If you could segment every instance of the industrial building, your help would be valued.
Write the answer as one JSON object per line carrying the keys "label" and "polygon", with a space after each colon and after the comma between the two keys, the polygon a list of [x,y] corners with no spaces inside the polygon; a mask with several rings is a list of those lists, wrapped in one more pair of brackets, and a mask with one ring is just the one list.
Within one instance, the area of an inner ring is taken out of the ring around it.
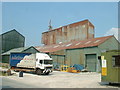
{"label": "industrial building", "polygon": [[2,62],[5,63],[9,63],[10,52],[11,53],[35,53],[39,52],[37,49],[32,46],[28,47],[25,47],[15,48],[8,51],[2,54]]}
{"label": "industrial building", "polygon": [[47,53],[53,58],[54,64],[54,68],[56,68],[60,69],[60,66],[66,64],[69,66],[71,66],[75,64],[80,64],[84,66],[88,71],[96,72],[100,72],[101,70],[101,63],[100,59],[101,53],[109,50],[118,50],[118,47],[120,47],[120,43],[118,42],[114,36],[106,36],[104,37],[94,38],[85,40],[81,40],[75,41],[64,43],[50,45],[46,45],[39,47],[34,47],[38,50],[42,52]]}
{"label": "industrial building", "polygon": [[25,37],[17,31],[14,29],[12,30],[2,34],[1,36],[0,34],[0,37],[2,41],[2,53],[3,53],[11,49],[20,47],[24,47],[25,41]]}
{"label": "industrial building", "polygon": [[83,40],[90,39],[94,38],[94,25],[88,20],[84,20],[79,22],[74,23],[64,26],[54,29],[50,29],[49,31],[45,32],[42,33],[42,43],[46,45],[58,44],[59,43],[64,43],[72,41]]}
{"label": "industrial building", "polygon": [[49,31],[45,32],[42,33],[42,42],[44,45],[45,46],[36,47],[36,49],[42,52],[47,53],[53,58],[54,64],[54,68],[60,69],[60,66],[66,64],[69,66],[71,66],[75,64],[79,64],[83,66],[89,71],[96,72],[100,72],[101,70],[101,63],[100,59],[101,53],[110,50],[118,50],[118,48],[120,45],[120,44],[116,39],[114,36],[107,36],[95,38],[94,35],[94,28],[95,28],[93,24],[88,20],[84,20],[79,22],[74,23],[54,29],[50,28]]}
{"label": "industrial building", "polygon": [[0,50],[0,61],[2,59],[1,54],[11,49],[15,48],[24,47],[25,41],[25,37],[17,31],[14,29],[12,30],[7,32],[0,35],[0,45],[1,43]]}

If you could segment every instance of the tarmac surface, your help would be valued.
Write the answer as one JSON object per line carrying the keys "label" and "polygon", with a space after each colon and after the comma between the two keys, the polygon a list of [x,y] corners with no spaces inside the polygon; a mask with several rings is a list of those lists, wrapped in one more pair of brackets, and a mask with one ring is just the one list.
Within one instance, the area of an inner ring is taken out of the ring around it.
{"label": "tarmac surface", "polygon": [[49,75],[39,75],[28,73],[23,73],[23,77],[19,77],[19,73],[17,72],[12,72],[15,73],[11,76],[1,76],[0,79],[2,78],[2,85],[0,85],[1,86],[3,87],[1,88],[118,88],[118,85],[110,85],[107,83],[101,83],[101,75],[102,74],[93,72],[91,73],[92,72],[76,73],[72,73],[56,71],[52,71],[54,72]]}

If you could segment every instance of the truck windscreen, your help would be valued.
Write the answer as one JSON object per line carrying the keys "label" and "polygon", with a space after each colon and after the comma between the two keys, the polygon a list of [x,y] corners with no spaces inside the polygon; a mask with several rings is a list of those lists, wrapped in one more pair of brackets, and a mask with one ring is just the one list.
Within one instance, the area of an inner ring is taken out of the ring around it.
{"label": "truck windscreen", "polygon": [[44,64],[52,64],[54,62],[51,60],[44,60]]}

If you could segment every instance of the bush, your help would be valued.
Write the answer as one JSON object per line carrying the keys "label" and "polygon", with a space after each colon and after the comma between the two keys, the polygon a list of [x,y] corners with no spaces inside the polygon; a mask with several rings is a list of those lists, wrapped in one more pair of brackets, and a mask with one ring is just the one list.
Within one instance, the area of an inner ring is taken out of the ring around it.
{"label": "bush", "polygon": [[9,64],[7,63],[0,63],[0,67],[7,68],[9,68]]}

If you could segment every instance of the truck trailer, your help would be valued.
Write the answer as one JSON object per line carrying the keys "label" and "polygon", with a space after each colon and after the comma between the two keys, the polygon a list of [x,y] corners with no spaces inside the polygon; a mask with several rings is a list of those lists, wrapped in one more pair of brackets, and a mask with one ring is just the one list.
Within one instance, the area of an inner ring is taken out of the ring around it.
{"label": "truck trailer", "polygon": [[44,53],[34,53],[36,54],[28,53],[11,53],[10,56],[10,69],[16,71],[25,71],[34,72],[39,75],[41,74],[45,74],[47,75],[53,71],[52,67],[53,69],[53,62],[52,58],[48,55]]}

